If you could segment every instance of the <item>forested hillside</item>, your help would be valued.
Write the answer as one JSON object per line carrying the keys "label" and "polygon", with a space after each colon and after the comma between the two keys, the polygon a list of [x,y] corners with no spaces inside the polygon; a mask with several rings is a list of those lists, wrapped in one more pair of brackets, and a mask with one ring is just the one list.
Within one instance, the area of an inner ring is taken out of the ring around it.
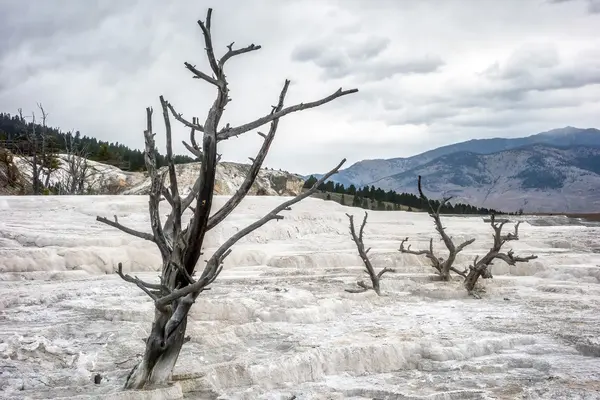
{"label": "forested hillside", "polygon": [[[319,186],[319,190],[323,192],[329,193],[327,199],[337,201],[344,205],[350,205],[367,209],[372,209],[384,211],[400,210],[403,206],[408,208],[408,210],[427,210],[429,206],[419,197],[410,193],[398,193],[392,190],[385,191],[372,185],[358,188],[354,185],[349,185],[347,188],[342,184],[329,181]],[[444,205],[440,210],[441,213],[448,214],[503,214],[503,212],[491,209],[472,206],[472,205],[455,202],[451,202]],[[309,188],[318,180],[313,176],[311,176],[305,181],[304,188]],[[436,209],[439,205],[439,200],[431,200],[432,204]],[[332,197],[330,194],[340,194],[341,196]]]}
{"label": "forested hillside", "polygon": [[[0,148],[4,143],[12,151],[18,153],[27,151],[28,141],[26,136],[31,135],[34,131],[39,134],[45,133],[48,147],[55,153],[65,152],[67,146],[67,139],[68,133],[63,132],[56,128],[41,125],[39,121],[35,124],[27,121],[23,122],[19,115],[12,115],[8,113],[0,113]],[[133,171],[145,171],[143,151],[136,149],[132,149],[120,143],[112,143],[83,135],[78,131],[74,131],[73,136],[74,145],[78,148],[86,150],[88,159],[116,166],[124,170]],[[196,161],[192,158],[184,155],[175,155],[175,164],[182,164]],[[157,163],[161,166],[166,165],[164,156],[157,152]]]}

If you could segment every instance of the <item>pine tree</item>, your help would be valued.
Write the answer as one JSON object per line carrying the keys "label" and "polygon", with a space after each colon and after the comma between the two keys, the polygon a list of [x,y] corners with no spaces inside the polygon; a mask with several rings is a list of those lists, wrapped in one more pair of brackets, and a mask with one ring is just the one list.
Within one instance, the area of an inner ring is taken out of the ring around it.
{"label": "pine tree", "polygon": [[312,187],[317,181],[317,180],[312,174],[305,182],[303,186],[303,188],[308,189]]}

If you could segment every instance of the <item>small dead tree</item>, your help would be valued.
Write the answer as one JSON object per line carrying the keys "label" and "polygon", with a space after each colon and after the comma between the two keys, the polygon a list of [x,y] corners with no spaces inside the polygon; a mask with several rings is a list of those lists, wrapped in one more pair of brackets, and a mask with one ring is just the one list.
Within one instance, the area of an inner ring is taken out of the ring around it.
{"label": "small dead tree", "polygon": [[492,213],[490,224],[494,231],[493,236],[494,242],[492,248],[480,259],[476,255],[473,265],[469,266],[469,272],[465,279],[465,287],[469,293],[475,297],[479,297],[474,291],[475,285],[480,277],[485,279],[493,277],[489,268],[495,259],[499,259],[510,265],[514,265],[518,262],[527,262],[537,258],[536,254],[524,257],[516,256],[511,249],[505,253],[501,252],[502,247],[505,243],[510,241],[519,240],[518,229],[521,222],[517,222],[514,227],[514,233],[502,234],[502,230],[504,226],[508,221],[503,221],[499,223],[495,222],[495,217]]}
{"label": "small dead tree", "polygon": [[64,159],[65,163],[62,167],[63,173],[63,178],[59,184],[59,190],[60,194],[79,195],[85,193],[85,182],[94,174],[89,167],[88,161],[89,153],[86,145],[82,146],[75,141],[71,131],[65,137],[65,142],[66,154]]}
{"label": "small dead tree", "polygon": [[372,289],[379,295],[381,295],[380,290],[380,278],[387,272],[395,272],[395,270],[391,268],[385,267],[377,274],[368,256],[368,253],[372,248],[365,249],[363,238],[364,231],[369,213],[365,212],[365,215],[361,224],[358,235],[357,235],[354,223],[354,215],[346,214],[349,220],[350,228],[350,232],[352,239],[356,245],[359,254],[363,262],[372,284],[370,287],[361,280],[356,283],[360,287],[356,289],[346,289],[347,292],[354,293],[361,293],[366,291]]}
{"label": "small dead tree", "polygon": [[23,132],[21,136],[25,141],[25,146],[17,149],[18,155],[28,164],[31,169],[32,186],[34,195],[38,195],[42,193],[42,189],[48,187],[51,174],[58,169],[58,163],[49,145],[49,140],[47,132],[47,119],[48,115],[41,104],[37,103],[41,113],[42,121],[41,129],[37,130],[37,122],[35,113],[33,111],[31,116],[32,122],[28,125],[21,109],[18,109],[18,117],[22,125]]}
{"label": "small dead tree", "polygon": [[[228,84],[224,68],[226,63],[234,57],[261,49],[255,44],[235,49],[233,43],[227,46],[228,51],[219,59],[214,53],[211,26],[212,9],[208,9],[206,21],[197,21],[204,37],[205,49],[211,71],[208,75],[189,63],[183,63],[194,77],[213,85],[216,90],[216,97],[203,125],[197,118],[187,119],[177,112],[171,104],[160,95],[160,100],[166,135],[166,156],[168,167],[165,173],[159,172],[156,162],[156,152],[152,122],[152,108],[146,108],[147,126],[145,133],[145,163],[151,179],[149,206],[152,234],[137,231],[122,225],[115,217],[114,221],[98,216],[97,220],[134,236],[156,243],[161,255],[162,267],[159,283],[149,283],[123,273],[121,263],[117,271],[121,278],[136,285],[152,299],[155,307],[155,314],[149,337],[146,341],[143,358],[127,377],[125,388],[137,389],[149,386],[166,384],[170,378],[185,339],[188,311],[197,298],[221,273],[224,261],[234,244],[247,235],[272,220],[279,220],[283,218],[280,212],[289,210],[291,206],[314,193],[318,186],[338,171],[345,159],[326,174],[307,191],[283,203],[257,221],[240,230],[222,244],[207,261],[200,275],[194,278],[194,274],[202,249],[205,235],[224,220],[241,202],[252,186],[275,136],[280,118],[294,112],[317,107],[343,96],[357,92],[357,89],[345,90],[340,89],[328,96],[313,102],[307,102],[285,107],[284,102],[290,82],[286,80],[279,96],[279,101],[268,114],[251,122],[235,127],[229,125],[219,128],[225,107],[230,101]],[[256,129],[270,122],[269,134],[259,133],[264,141],[250,168],[246,178],[234,195],[217,211],[211,214],[217,163],[220,156],[217,152],[218,143]],[[173,154],[170,115],[190,129],[190,143],[185,145],[201,162],[201,168],[192,190],[186,197],[182,198],[179,193]],[[159,209],[161,197],[165,198],[171,210],[163,226]],[[192,215],[187,227],[183,227],[182,214],[189,209]],[[202,132],[202,143],[196,143],[195,132]],[[164,186],[167,172],[169,177],[169,187]]]}
{"label": "small dead tree", "polygon": [[404,246],[408,239],[408,237],[401,241],[399,251],[403,253],[418,255],[425,255],[430,261],[432,266],[443,281],[449,281],[451,277],[450,272],[455,272],[466,279],[467,271],[461,271],[453,266],[457,256],[464,248],[473,243],[475,239],[470,239],[456,246],[449,235],[446,232],[441,222],[440,213],[441,209],[452,197],[443,198],[436,209],[424,193],[422,189],[421,180],[421,175],[418,178],[418,189],[421,199],[428,205],[429,211],[429,216],[433,219],[436,229],[445,245],[449,253],[446,259],[436,255],[433,250],[433,239],[430,239],[429,250],[411,250],[410,245],[406,248]]}

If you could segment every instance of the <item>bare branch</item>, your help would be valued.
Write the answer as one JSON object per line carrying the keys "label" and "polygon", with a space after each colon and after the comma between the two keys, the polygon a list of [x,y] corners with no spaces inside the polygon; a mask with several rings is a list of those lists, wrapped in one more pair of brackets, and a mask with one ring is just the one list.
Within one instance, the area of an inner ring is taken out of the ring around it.
{"label": "bare branch", "polygon": [[194,74],[194,78],[205,80],[207,82],[219,87],[222,83],[220,82],[216,79],[206,74],[195,68],[196,67],[187,62],[183,63],[187,69],[191,71]]}
{"label": "bare branch", "polygon": [[120,230],[126,233],[148,241],[155,242],[154,237],[150,234],[142,232],[129,228],[118,223],[116,216],[115,217],[115,221],[108,220],[108,219],[103,217],[97,216],[96,219],[98,221],[111,226]]}
{"label": "bare branch", "polygon": [[345,91],[340,88],[332,94],[322,99],[312,102],[306,103],[302,103],[285,108],[277,112],[272,113],[247,124],[232,128],[231,127],[222,129],[217,136],[217,141],[222,141],[260,127],[265,124],[291,113],[316,107],[320,106],[340,97],[350,94],[358,92],[358,89],[345,90]]}
{"label": "bare branch", "polygon": [[260,50],[262,46],[252,44],[243,48],[238,49],[234,50],[233,48],[234,42],[227,46],[228,52],[219,60],[219,64],[222,69],[223,65],[231,58],[243,54],[253,51]]}
{"label": "bare branch", "polygon": [[199,159],[201,159],[203,156],[201,151],[194,148],[184,141],[182,141],[183,144],[189,152]]}
{"label": "bare branch", "polygon": [[471,239],[470,239],[464,242],[457,247],[456,248],[456,254],[457,254],[463,250],[466,247],[471,244],[475,241],[475,238]]}
{"label": "bare branch", "polygon": [[215,75],[220,76],[221,70],[218,64],[215,56],[212,42],[211,29],[211,22],[212,8],[208,8],[207,14],[206,21],[204,22],[200,20],[197,22],[201,29],[202,29],[206,48],[205,48],[208,58],[209,63]]}
{"label": "bare branch", "polygon": [[168,107],[167,106],[168,102],[164,100],[164,96],[160,96],[160,100],[162,107],[166,133],[166,144],[167,154],[166,154],[168,165],[169,177],[172,200],[172,212],[174,215],[174,221],[172,235],[173,240],[177,240],[181,231],[181,216],[182,212],[181,205],[181,200],[178,189],[177,176],[173,157],[171,124],[170,123]]}
{"label": "bare branch", "polygon": [[390,272],[395,273],[396,271],[395,269],[386,267],[380,271],[377,275],[378,278],[380,279],[385,273]]}
{"label": "bare branch", "polygon": [[[129,275],[123,274],[122,267],[122,263],[118,263],[118,267],[117,274],[124,280],[131,283],[135,284],[156,302],[158,298],[155,294],[150,291],[147,284],[136,277],[135,279]],[[160,290],[160,285],[158,285],[158,286]],[[156,285],[151,285],[154,286]]]}
{"label": "bare branch", "polygon": [[[213,228],[223,220],[238,206],[248,193],[252,186],[268,153],[271,144],[275,136],[277,130],[279,119],[274,119],[271,124],[270,130],[263,143],[247,174],[245,179],[236,192],[208,221],[207,228],[209,230]],[[282,109],[289,85],[290,81],[286,80],[280,94],[278,103],[275,109],[276,113]]]}
{"label": "bare branch", "polygon": [[351,293],[357,294],[358,293],[363,293],[369,290],[369,288],[364,288],[360,287],[362,288],[351,289],[353,288],[346,288],[345,291]]}
{"label": "bare branch", "polygon": [[148,107],[146,110],[147,122],[147,128],[144,132],[145,140],[145,149],[144,156],[146,167],[151,178],[151,187],[149,197],[149,211],[154,240],[160,250],[163,261],[167,260],[170,256],[171,251],[168,244],[161,225],[159,206],[160,200],[164,187],[165,173],[159,173],[156,166],[156,150],[154,138],[155,135],[152,130],[152,108]]}
{"label": "bare branch", "polygon": [[[406,238],[401,241],[401,242],[399,250],[401,253],[404,253],[416,255],[426,255],[433,254],[431,250],[412,250],[410,249],[411,245],[408,246],[408,248],[405,248],[404,245],[409,239],[410,238]],[[434,239],[430,239],[430,243],[432,246],[432,240]]]}
{"label": "bare branch", "polygon": [[454,267],[450,267],[450,270],[456,273],[466,279],[468,270],[461,271],[459,270]]}
{"label": "bare branch", "polygon": [[[183,124],[187,127],[191,128],[192,130],[197,131],[195,130],[202,132],[204,131],[204,127],[198,123],[198,121],[196,117],[194,117],[192,122],[190,122],[184,118],[183,118],[182,114],[176,112],[176,111],[172,105],[173,104],[167,103],[167,107],[168,107],[172,115],[175,119]],[[191,144],[195,147],[198,147],[193,143]]]}

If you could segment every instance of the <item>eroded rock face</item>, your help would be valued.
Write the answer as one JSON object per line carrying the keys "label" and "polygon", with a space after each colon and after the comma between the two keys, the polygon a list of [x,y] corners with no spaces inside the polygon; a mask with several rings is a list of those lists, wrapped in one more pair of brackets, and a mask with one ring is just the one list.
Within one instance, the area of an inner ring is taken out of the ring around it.
{"label": "eroded rock face", "polygon": [[[85,185],[86,193],[104,195],[145,195],[149,194],[151,183],[148,173],[123,171],[117,167],[93,161],[88,161],[90,173]],[[249,193],[251,195],[282,196],[295,196],[301,192],[304,181],[300,176],[284,171],[269,169],[261,169]],[[23,160],[18,157],[14,157],[6,150],[0,149],[5,152],[0,154],[0,194],[29,194],[31,185],[31,167]],[[217,167],[215,195],[230,195],[236,192],[251,169],[249,164],[222,162]],[[184,196],[191,190],[200,172],[200,163],[190,163],[175,166],[178,177],[179,190]],[[51,186],[65,180],[65,174],[64,169],[59,169],[51,174],[49,182]],[[2,190],[6,182],[17,176],[16,185],[10,185],[10,190]],[[59,155],[60,162],[65,163],[64,155]],[[166,171],[166,167],[162,167],[160,171]],[[12,161],[2,162],[3,158]],[[168,185],[168,173],[166,179]]]}
{"label": "eroded rock face", "polygon": [[[261,195],[276,196],[287,195],[294,196],[301,192],[304,181],[300,176],[283,171],[268,169],[261,169],[249,193],[251,195]],[[248,173],[250,168],[250,164],[243,164],[227,162],[223,162],[218,164],[216,176],[215,194],[220,195],[230,195],[234,193],[243,182]],[[176,170],[178,177],[178,183],[180,192],[184,194],[188,193],[193,186],[198,176],[200,169],[200,163],[176,165]],[[148,176],[142,182],[124,191],[123,194],[136,195],[145,195],[149,193],[151,183]],[[168,182],[168,174],[165,182]],[[167,169],[164,166],[161,170]]]}

